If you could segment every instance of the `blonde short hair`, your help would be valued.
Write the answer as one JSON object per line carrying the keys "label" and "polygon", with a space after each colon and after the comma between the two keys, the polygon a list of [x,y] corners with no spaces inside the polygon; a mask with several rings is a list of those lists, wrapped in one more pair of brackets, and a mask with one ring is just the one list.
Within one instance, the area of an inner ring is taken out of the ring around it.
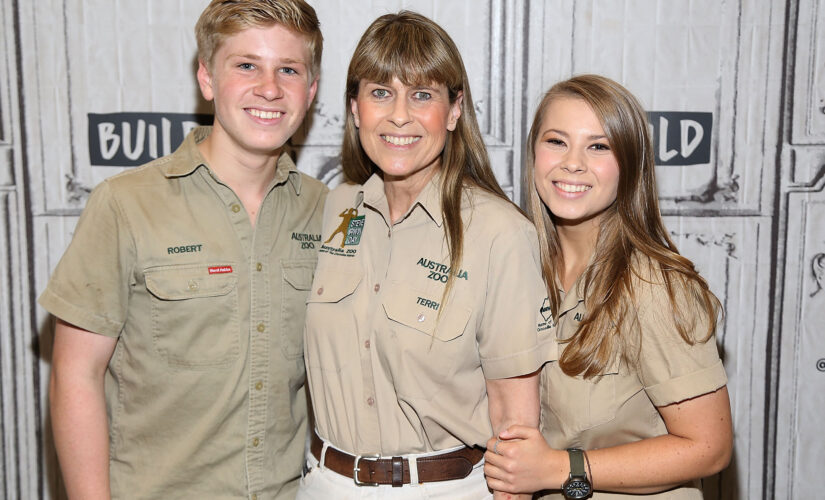
{"label": "blonde short hair", "polygon": [[303,0],[212,0],[202,13],[195,27],[195,31],[198,47],[198,58],[211,68],[215,52],[226,38],[252,27],[258,28],[279,25],[305,37],[311,58],[311,77],[319,76],[323,46],[323,39],[318,19],[315,10]]}

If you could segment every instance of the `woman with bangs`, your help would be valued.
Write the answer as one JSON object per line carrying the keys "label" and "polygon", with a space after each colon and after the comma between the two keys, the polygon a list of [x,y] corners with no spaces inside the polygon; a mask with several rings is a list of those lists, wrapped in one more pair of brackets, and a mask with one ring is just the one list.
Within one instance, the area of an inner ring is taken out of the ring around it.
{"label": "woman with bangs", "polygon": [[658,207],[652,147],[646,114],[632,94],[613,80],[595,75],[581,75],[554,85],[544,96],[535,115],[528,141],[526,175],[528,211],[537,229],[541,248],[542,266],[558,347],[541,371],[541,431],[516,425],[490,441],[496,452],[487,451],[485,468],[490,486],[507,492],[546,491],[550,498],[620,499],[641,496],[658,499],[702,499],[700,479],[718,472],[729,464],[732,447],[731,413],[725,374],[714,337],[720,304],[689,260],[680,255],[665,229]]}
{"label": "woman with bangs", "polygon": [[308,301],[305,335],[305,357],[316,426],[298,499],[401,498],[492,499],[483,474],[483,447],[489,438],[513,424],[537,428],[539,412],[537,371],[545,355],[541,351],[541,305],[545,297],[534,227],[506,197],[495,180],[476,119],[466,73],[456,46],[443,29],[422,15],[404,11],[377,18],[361,37],[349,66],[345,99],[347,117],[342,152],[343,169],[347,182],[333,190],[327,198],[318,264]]}

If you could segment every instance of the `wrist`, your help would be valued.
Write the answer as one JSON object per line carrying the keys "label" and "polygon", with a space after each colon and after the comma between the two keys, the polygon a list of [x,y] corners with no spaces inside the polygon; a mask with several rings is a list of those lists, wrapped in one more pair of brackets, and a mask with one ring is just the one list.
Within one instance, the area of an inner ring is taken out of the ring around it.
{"label": "wrist", "polygon": [[569,461],[569,475],[561,487],[563,495],[567,499],[572,499],[576,500],[590,497],[592,493],[592,486],[590,480],[590,474],[588,474],[589,462],[584,450],[579,448],[568,448],[567,450]]}

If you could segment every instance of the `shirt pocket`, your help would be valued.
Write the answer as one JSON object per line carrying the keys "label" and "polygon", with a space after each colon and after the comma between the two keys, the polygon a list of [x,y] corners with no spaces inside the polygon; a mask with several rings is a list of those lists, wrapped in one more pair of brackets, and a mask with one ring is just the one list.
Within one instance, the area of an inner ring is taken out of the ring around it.
{"label": "shirt pocket", "polygon": [[282,278],[280,326],[281,334],[281,348],[284,355],[289,359],[297,358],[303,355],[303,330],[306,313],[306,304],[312,282],[316,261],[312,260],[285,260],[281,262]]}
{"label": "shirt pocket", "polygon": [[580,376],[572,377],[563,373],[557,362],[552,362],[544,368],[541,377],[542,400],[556,417],[560,428],[567,435],[571,437],[581,432],[606,424],[615,418],[620,403],[617,393],[617,380],[619,376],[618,361],[612,365],[601,375],[586,380]]}
{"label": "shirt pocket", "polygon": [[237,278],[234,273],[209,274],[208,269],[216,267],[231,267],[230,263],[217,265],[206,264],[165,266],[144,270],[146,287],[151,296],[152,335],[155,350],[171,367],[190,369],[205,369],[231,366],[239,357],[239,340],[240,334]]}
{"label": "shirt pocket", "polygon": [[383,359],[399,395],[414,398],[432,398],[445,384],[449,384],[451,377],[460,366],[470,364],[479,365],[478,352],[474,334],[468,334],[468,326],[473,310],[457,300],[450,303],[440,312],[442,298],[439,289],[429,294],[397,282],[392,284],[384,297],[383,306],[388,319],[388,332],[379,332],[377,339],[379,354]]}
{"label": "shirt pocket", "polygon": [[342,269],[329,266],[318,268],[307,300],[306,337],[306,365],[318,371],[338,373],[352,361],[358,362],[358,343],[357,330],[359,322],[351,298],[362,279],[362,273],[354,269]]}

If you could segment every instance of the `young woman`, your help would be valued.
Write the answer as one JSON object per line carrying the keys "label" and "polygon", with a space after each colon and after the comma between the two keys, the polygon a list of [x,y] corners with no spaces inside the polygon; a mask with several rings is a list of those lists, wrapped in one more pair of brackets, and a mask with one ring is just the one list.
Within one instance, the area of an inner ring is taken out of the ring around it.
{"label": "young woman", "polygon": [[653,493],[644,498],[686,499],[703,497],[697,480],[726,468],[731,456],[732,432],[726,377],[714,339],[719,303],[690,261],[679,254],[661,220],[658,207],[652,148],[645,112],[629,92],[614,81],[595,75],[582,75],[554,85],[543,98],[530,129],[526,175],[533,188],[528,191],[528,209],[538,232],[543,270],[558,348],[541,372],[542,432],[515,425],[489,442],[485,470],[491,488],[516,492],[547,490],[551,498],[586,498],[624,498]]}
{"label": "young woman", "polygon": [[475,116],[466,72],[455,44],[437,24],[413,12],[382,16],[368,28],[356,48],[348,70],[346,96],[347,113],[342,158],[347,183],[333,190],[327,197],[318,265],[308,302],[305,335],[305,357],[316,426],[298,499],[403,498],[483,499],[491,497],[483,475],[483,447],[489,438],[513,424],[537,428],[539,412],[537,371],[546,355],[540,351],[540,310],[545,294],[534,227],[503,194],[493,175]]}

